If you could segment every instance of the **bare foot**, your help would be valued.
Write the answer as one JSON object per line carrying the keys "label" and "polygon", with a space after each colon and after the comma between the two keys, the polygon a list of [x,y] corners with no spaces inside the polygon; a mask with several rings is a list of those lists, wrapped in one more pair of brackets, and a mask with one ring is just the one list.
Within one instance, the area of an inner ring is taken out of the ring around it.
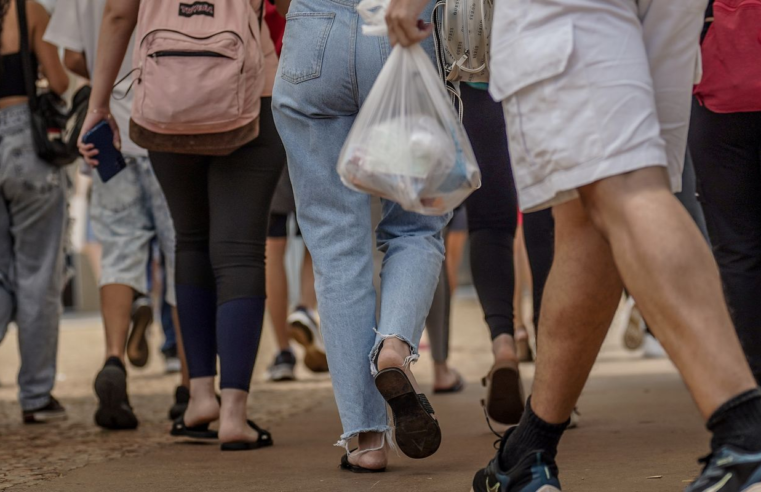
{"label": "bare foot", "polygon": [[416,380],[411,370],[411,363],[404,367],[405,359],[410,356],[410,346],[396,338],[389,338],[384,341],[378,356],[377,365],[379,371],[389,368],[395,367],[403,369],[410,381],[417,394],[421,392]]}
{"label": "bare foot", "polygon": [[509,361],[513,361],[517,362],[517,354],[515,346],[515,342],[512,336],[506,334],[502,334],[495,338],[492,343],[492,349],[495,360],[495,362]]}
{"label": "bare foot", "polygon": [[348,455],[348,459],[350,464],[373,470],[377,470],[385,468],[388,462],[386,445],[383,433],[361,433],[358,438],[359,445],[358,449]]}
{"label": "bare foot", "polygon": [[436,362],[434,365],[434,382],[433,386],[434,390],[445,390],[454,387],[460,380],[459,374],[448,366],[447,362]]}
{"label": "bare foot", "polygon": [[220,407],[216,397],[214,386],[214,377],[199,378],[190,380],[190,390],[191,396],[186,410],[183,417],[186,426],[191,427],[212,422],[219,419],[220,413]]}
{"label": "bare foot", "polygon": [[222,397],[222,402],[220,418],[219,437],[220,442],[224,443],[235,442],[257,442],[259,438],[259,433],[248,425],[247,420],[247,406],[248,392],[240,390],[230,389],[223,389],[221,393]]}

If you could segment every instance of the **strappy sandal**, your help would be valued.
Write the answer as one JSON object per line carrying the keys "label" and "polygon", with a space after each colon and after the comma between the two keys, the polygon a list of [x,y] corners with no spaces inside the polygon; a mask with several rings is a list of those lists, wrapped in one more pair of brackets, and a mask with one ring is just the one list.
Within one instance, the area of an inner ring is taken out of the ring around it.
{"label": "strappy sandal", "polygon": [[[341,469],[354,473],[362,474],[381,473],[386,471],[386,467],[378,469],[372,469],[363,467],[359,465],[355,465],[350,463],[348,455],[344,454],[341,459],[340,466]],[[380,450],[378,449],[367,450],[359,451],[358,453],[362,453]],[[351,454],[357,452],[356,448],[349,453]]]}
{"label": "strappy sandal", "polygon": [[184,419],[184,413],[175,420],[170,433],[172,436],[179,437],[185,437],[195,439],[218,439],[218,432],[214,430],[209,429],[209,423],[201,424],[190,427],[185,424]]}
{"label": "strappy sandal", "polygon": [[456,376],[456,382],[452,386],[445,388],[434,388],[433,391],[434,394],[449,394],[461,392],[465,386],[465,382],[461,374],[455,370],[451,370]]}
{"label": "strappy sandal", "polygon": [[493,420],[502,424],[509,425],[518,424],[525,409],[525,402],[522,382],[519,374],[518,363],[514,361],[502,361],[495,364],[488,375],[482,379],[483,386],[487,388],[486,400],[482,402],[489,417]]}
{"label": "strappy sandal", "polygon": [[433,455],[439,448],[441,441],[441,432],[438,421],[433,417],[434,411],[427,398],[424,394],[417,394],[409,379],[401,368],[389,368],[381,371],[375,376],[376,387],[392,409],[395,426],[397,444],[404,454],[411,458],[420,459]]}
{"label": "strappy sandal", "polygon": [[247,420],[248,426],[258,432],[259,436],[258,440],[254,442],[244,441],[240,441],[225,443],[221,444],[221,451],[240,451],[253,450],[262,448],[272,446],[273,442],[271,434],[267,431],[260,428],[251,420]]}

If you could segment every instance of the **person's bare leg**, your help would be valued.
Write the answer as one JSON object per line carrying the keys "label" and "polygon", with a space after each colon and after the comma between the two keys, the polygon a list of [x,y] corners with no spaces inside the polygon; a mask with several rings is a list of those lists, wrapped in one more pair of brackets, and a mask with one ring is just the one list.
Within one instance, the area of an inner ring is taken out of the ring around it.
{"label": "person's bare leg", "polygon": [[288,308],[288,286],[284,259],[287,242],[287,238],[268,238],[266,244],[266,290],[267,294],[266,305],[274,328],[279,351],[290,349],[289,338],[289,329],[287,324]]}
{"label": "person's bare leg", "polygon": [[742,351],[729,315],[721,286],[718,268],[706,243],[692,219],[671,192],[664,168],[651,167],[600,181],[581,190],[582,199],[595,223],[611,245],[616,264],[627,288],[636,300],[649,325],[681,373],[702,414],[706,419],[726,401],[757,386]]}
{"label": "person's bare leg", "polygon": [[623,287],[615,267],[609,245],[591,222],[579,201],[575,200],[556,207],[554,213],[556,222],[555,237],[555,258],[546,284],[538,334],[541,348],[538,352],[531,405],[533,412],[548,423],[559,424],[568,421],[582,391],[615,314]]}
{"label": "person's bare leg", "polygon": [[177,355],[181,363],[181,385],[189,388],[190,384],[189,371],[186,356],[184,349],[184,345],[180,327],[178,312],[176,307],[172,307],[172,316],[176,340],[177,351]]}
{"label": "person's bare leg", "polygon": [[305,248],[304,257],[302,264],[300,298],[300,304],[303,306],[313,310],[318,310],[315,288],[315,280],[313,268],[313,263],[311,254],[308,249]]}
{"label": "person's bare leg", "polygon": [[446,257],[445,262],[447,271],[450,293],[453,295],[458,285],[458,276],[459,268],[462,262],[463,253],[465,244],[468,238],[468,231],[448,231],[446,239]]}
{"label": "person's bare leg", "polygon": [[195,378],[190,380],[190,399],[187,409],[184,414],[184,421],[187,426],[192,427],[200,424],[207,423],[217,420],[220,415],[220,406],[216,396],[214,381],[214,377],[205,377],[203,378]]}
{"label": "person's bare leg", "polygon": [[106,344],[106,360],[110,357],[118,357],[124,364],[126,344],[131,323],[132,307],[134,296],[134,290],[129,286],[118,284],[103,285],[100,290],[101,310],[104,323]]}

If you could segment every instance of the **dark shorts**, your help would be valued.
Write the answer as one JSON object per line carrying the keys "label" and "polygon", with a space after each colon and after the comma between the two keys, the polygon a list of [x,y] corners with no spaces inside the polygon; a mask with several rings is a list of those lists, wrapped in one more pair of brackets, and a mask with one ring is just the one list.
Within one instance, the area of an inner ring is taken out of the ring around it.
{"label": "dark shorts", "polygon": [[[293,214],[288,214],[270,213],[270,219],[268,235],[269,238],[284,238],[288,237],[288,219]],[[301,237],[301,231],[296,223],[296,235]]]}

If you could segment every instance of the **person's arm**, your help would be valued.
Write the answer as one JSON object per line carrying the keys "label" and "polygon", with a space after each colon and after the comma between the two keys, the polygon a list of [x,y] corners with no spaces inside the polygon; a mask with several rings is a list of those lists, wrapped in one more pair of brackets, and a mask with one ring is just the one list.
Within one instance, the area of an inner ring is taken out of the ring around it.
{"label": "person's arm", "polygon": [[[287,15],[291,2],[291,0],[274,0],[274,4],[278,13],[284,17]],[[264,1],[270,1],[266,0]]]}
{"label": "person's arm", "polygon": [[425,8],[432,0],[391,0],[386,13],[386,21],[388,28],[388,32],[389,40],[392,46],[397,44],[407,47],[422,41],[432,33],[433,25],[424,23],[419,18]]}
{"label": "person's arm", "polygon": [[86,79],[91,77],[87,68],[86,59],[84,53],[79,52],[66,49],[64,53],[64,64],[66,68],[77,75]]}
{"label": "person's arm", "polygon": [[53,45],[42,40],[49,21],[49,16],[44,7],[36,2],[27,2],[27,19],[31,35],[32,50],[40,63],[42,71],[47,79],[51,90],[56,94],[61,95],[66,92],[69,84],[69,78],[60,60],[57,48]]}
{"label": "person's arm", "polygon": [[118,127],[110,112],[110,99],[113,87],[122,64],[137,22],[140,0],[108,0],[105,10],[99,36],[98,49],[92,81],[92,89],[87,116],[80,135],[79,146],[80,152],[90,166],[94,166],[98,164],[96,157],[98,153],[92,144],[86,146],[82,141],[82,137],[100,121],[107,120],[112,128],[114,136],[114,143],[117,148],[121,147]]}

